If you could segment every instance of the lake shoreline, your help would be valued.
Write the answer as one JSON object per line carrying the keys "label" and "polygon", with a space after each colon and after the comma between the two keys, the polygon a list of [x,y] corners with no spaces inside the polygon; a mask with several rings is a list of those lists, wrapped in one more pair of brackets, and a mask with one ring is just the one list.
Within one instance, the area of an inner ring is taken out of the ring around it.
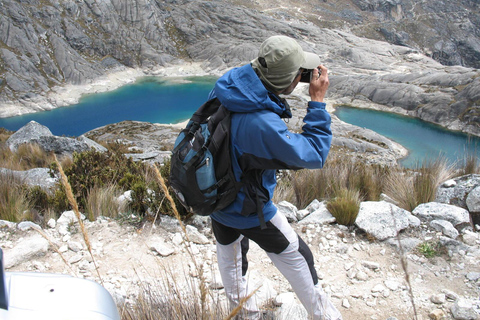
{"label": "lake shoreline", "polygon": [[28,100],[22,103],[6,103],[1,106],[0,111],[0,118],[8,118],[33,113],[51,110],[67,106],[78,104],[81,98],[86,95],[106,92],[115,90],[125,85],[130,84],[135,82],[143,77],[163,77],[173,79],[181,77],[206,76],[211,76],[216,74],[207,72],[202,68],[200,63],[186,63],[179,65],[173,65],[152,70],[148,70],[137,68],[119,67],[96,79],[84,84],[75,85],[71,84],[53,87],[46,95],[39,95]]}

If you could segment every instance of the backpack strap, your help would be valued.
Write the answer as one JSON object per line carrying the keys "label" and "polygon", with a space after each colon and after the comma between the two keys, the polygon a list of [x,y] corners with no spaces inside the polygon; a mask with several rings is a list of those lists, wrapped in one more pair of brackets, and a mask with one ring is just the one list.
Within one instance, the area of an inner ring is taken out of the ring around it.
{"label": "backpack strap", "polygon": [[201,106],[199,108],[192,116],[191,119],[194,123],[201,123],[205,122],[208,118],[209,117],[217,111],[221,104],[221,102],[217,99],[219,98],[214,98],[207,101]]}

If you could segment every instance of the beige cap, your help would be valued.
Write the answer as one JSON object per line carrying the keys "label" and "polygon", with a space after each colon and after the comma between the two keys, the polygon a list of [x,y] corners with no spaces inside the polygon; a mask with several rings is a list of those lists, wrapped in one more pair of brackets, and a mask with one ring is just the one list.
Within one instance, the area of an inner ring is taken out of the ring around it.
{"label": "beige cap", "polygon": [[281,92],[292,83],[300,68],[307,69],[314,69],[320,65],[320,59],[318,55],[308,52],[304,52],[300,45],[292,38],[280,35],[270,37],[261,44],[257,59],[252,61],[252,65],[266,85],[272,91],[277,92]]}

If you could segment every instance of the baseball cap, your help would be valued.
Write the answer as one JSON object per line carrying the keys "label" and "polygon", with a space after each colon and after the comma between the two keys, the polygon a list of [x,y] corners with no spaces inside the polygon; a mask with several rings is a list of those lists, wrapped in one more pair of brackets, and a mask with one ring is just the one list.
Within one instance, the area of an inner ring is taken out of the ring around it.
{"label": "baseball cap", "polygon": [[304,52],[302,48],[295,39],[285,36],[279,35],[270,37],[261,44],[257,59],[252,61],[252,65],[268,88],[275,92],[279,92],[286,88],[292,83],[300,68],[307,69],[314,69],[320,65],[320,59],[318,55],[308,52]]}

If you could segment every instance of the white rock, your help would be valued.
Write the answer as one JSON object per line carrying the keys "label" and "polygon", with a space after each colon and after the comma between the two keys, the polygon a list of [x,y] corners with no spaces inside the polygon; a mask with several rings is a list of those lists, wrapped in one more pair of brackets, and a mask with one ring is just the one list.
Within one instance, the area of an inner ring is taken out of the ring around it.
{"label": "white rock", "polygon": [[155,244],[150,248],[150,249],[156,252],[161,255],[161,256],[166,257],[175,253],[175,251],[173,247],[172,247],[168,244],[164,242],[160,242]]}
{"label": "white rock", "polygon": [[342,301],[342,305],[344,308],[349,309],[351,306],[349,300],[346,298],[345,297]]}
{"label": "white rock", "polygon": [[74,241],[68,241],[67,245],[70,250],[77,253],[78,252],[79,252],[83,249],[81,243]]}
{"label": "white rock", "polygon": [[466,199],[466,203],[467,207],[470,212],[480,212],[480,186],[478,186],[472,190],[468,195]]}
{"label": "white rock", "polygon": [[49,246],[48,241],[38,234],[34,233],[29,237],[24,239],[12,248],[7,250],[4,247],[4,266],[6,270],[24,262],[32,260],[32,258],[39,256],[45,255],[48,250]]}
{"label": "white rock", "polygon": [[42,230],[42,229],[39,225],[34,223],[30,221],[23,221],[19,223],[18,223],[17,227],[18,229],[23,231],[27,231],[31,229],[33,229]]}
{"label": "white rock", "polygon": [[374,270],[378,270],[380,267],[379,263],[375,262],[367,261],[362,261],[362,266],[363,266],[369,269]]}
{"label": "white rock", "polygon": [[455,180],[451,179],[446,181],[442,184],[442,187],[448,188],[455,187],[457,184]]}
{"label": "white rock", "polygon": [[356,279],[360,281],[364,281],[368,280],[368,276],[365,272],[361,271],[358,271],[355,276]]}
{"label": "white rock", "polygon": [[383,282],[387,288],[392,291],[396,291],[400,287],[400,283],[395,280],[387,280]]}
{"label": "white rock", "polygon": [[295,222],[298,220],[297,217],[297,212],[298,210],[296,206],[286,201],[282,201],[274,206],[278,207],[277,208],[279,212],[285,216],[289,222]]}
{"label": "white rock", "polygon": [[454,305],[450,309],[452,313],[454,319],[459,320],[474,320],[478,319],[478,315],[475,311],[472,303],[469,301],[465,299],[461,298],[462,299],[457,300]]}
{"label": "white rock", "polygon": [[446,236],[450,238],[455,239],[458,237],[459,233],[455,228],[451,222],[444,220],[433,220],[430,222],[430,226],[436,230],[441,232]]}
{"label": "white rock", "polygon": [[387,289],[381,284],[378,284],[374,286],[371,290],[371,292],[375,293],[376,292],[383,292]]}
{"label": "white rock", "polygon": [[444,304],[446,302],[446,298],[445,294],[435,294],[430,297],[430,301],[436,304]]}
{"label": "white rock", "polygon": [[434,202],[427,203],[421,204],[414,209],[412,213],[417,216],[421,219],[426,221],[439,220],[445,220],[450,222],[455,226],[462,224],[470,224],[470,216],[467,210],[456,206],[442,203]]}
{"label": "white rock", "polygon": [[10,228],[8,229],[12,229],[16,227],[16,223],[9,221],[4,220],[0,220],[0,228],[5,227]]}
{"label": "white rock", "polygon": [[188,237],[191,242],[198,244],[207,244],[210,242],[208,238],[204,235],[200,233],[196,227],[189,225],[187,225],[186,228]]}
{"label": "white rock", "polygon": [[181,244],[184,240],[182,236],[182,234],[181,234],[177,232],[177,234],[176,232],[172,238],[172,240],[173,244],[177,245],[177,246]]}
{"label": "white rock", "polygon": [[51,228],[55,228],[56,227],[56,223],[55,219],[51,218],[47,223],[47,226]]}

